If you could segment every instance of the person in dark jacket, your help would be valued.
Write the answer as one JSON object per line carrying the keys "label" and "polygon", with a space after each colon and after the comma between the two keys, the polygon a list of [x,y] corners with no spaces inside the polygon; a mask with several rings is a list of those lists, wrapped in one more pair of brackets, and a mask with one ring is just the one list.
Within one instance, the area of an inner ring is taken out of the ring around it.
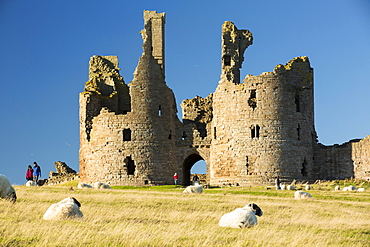
{"label": "person in dark jacket", "polygon": [[33,174],[33,179],[35,183],[36,181],[36,184],[38,180],[41,176],[41,169],[39,165],[35,162],[33,163],[34,167]]}

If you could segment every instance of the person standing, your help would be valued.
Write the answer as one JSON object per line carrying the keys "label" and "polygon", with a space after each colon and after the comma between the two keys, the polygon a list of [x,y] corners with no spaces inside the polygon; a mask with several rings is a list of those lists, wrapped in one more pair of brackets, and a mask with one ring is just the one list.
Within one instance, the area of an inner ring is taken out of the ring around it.
{"label": "person standing", "polygon": [[178,175],[179,174],[175,173],[174,176],[173,175],[175,185],[177,185]]}
{"label": "person standing", "polygon": [[281,189],[280,185],[280,181],[279,176],[277,176],[275,182],[276,190],[280,190]]}
{"label": "person standing", "polygon": [[196,173],[193,177],[193,185],[199,185],[199,178]]}
{"label": "person standing", "polygon": [[34,165],[33,174],[33,178],[34,182],[36,182],[37,183],[39,178],[41,177],[41,169],[39,165],[35,162],[32,164]]}
{"label": "person standing", "polygon": [[28,168],[26,172],[26,180],[28,181],[33,180],[33,169],[31,165],[28,165]]}

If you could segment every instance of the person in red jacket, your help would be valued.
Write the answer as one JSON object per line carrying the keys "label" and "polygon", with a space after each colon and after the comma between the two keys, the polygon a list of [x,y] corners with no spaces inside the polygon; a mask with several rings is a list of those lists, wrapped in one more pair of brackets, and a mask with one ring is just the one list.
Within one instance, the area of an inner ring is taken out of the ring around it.
{"label": "person in red jacket", "polygon": [[174,177],[174,181],[175,185],[177,185],[178,175],[176,172],[173,177]]}
{"label": "person in red jacket", "polygon": [[28,165],[28,168],[26,172],[26,180],[28,181],[33,180],[33,169],[31,165]]}

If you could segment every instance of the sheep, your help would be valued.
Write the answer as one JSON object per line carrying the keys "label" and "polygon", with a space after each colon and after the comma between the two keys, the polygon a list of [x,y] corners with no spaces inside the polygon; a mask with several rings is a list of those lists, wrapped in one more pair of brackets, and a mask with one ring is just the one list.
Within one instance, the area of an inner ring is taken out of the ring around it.
{"label": "sheep", "polygon": [[219,226],[221,227],[242,228],[247,228],[255,226],[258,222],[256,215],[261,217],[263,213],[261,209],[256,204],[252,203],[253,204],[248,204],[244,207],[242,208],[238,208],[231,212],[223,215],[220,219],[219,222]]}
{"label": "sheep", "polygon": [[337,185],[336,187],[335,185],[334,191],[340,191],[341,190],[339,185]]}
{"label": "sheep", "polygon": [[294,198],[297,199],[305,199],[312,198],[311,194],[307,192],[301,191],[296,191],[294,194]]}
{"label": "sheep", "polygon": [[59,220],[77,217],[83,217],[83,213],[80,210],[81,205],[76,199],[72,197],[68,197],[57,203],[51,205],[47,210],[43,216],[44,221],[45,220]]}
{"label": "sheep", "polygon": [[30,180],[28,181],[27,181],[25,185],[26,185],[26,187],[38,186],[37,185],[37,183],[31,180]]}
{"label": "sheep", "polygon": [[311,190],[311,186],[307,184],[306,186],[305,184],[305,190]]}
{"label": "sheep", "polygon": [[295,186],[291,185],[288,185],[287,188],[287,190],[296,190]]}
{"label": "sheep", "polygon": [[182,192],[185,194],[200,193],[204,192],[203,191],[203,187],[200,185],[194,185],[186,187],[184,191]]}
{"label": "sheep", "polygon": [[100,182],[96,182],[93,184],[93,188],[96,189],[111,189],[111,187],[107,184]]}
{"label": "sheep", "polygon": [[351,185],[347,187],[345,187],[344,186],[343,191],[356,191],[357,188],[355,186]]}
{"label": "sheep", "polygon": [[15,203],[17,198],[15,190],[10,183],[8,179],[5,175],[0,174],[0,198],[9,200],[14,203],[14,201]]}
{"label": "sheep", "polygon": [[357,191],[360,192],[364,192],[365,190],[365,188],[358,188]]}
{"label": "sheep", "polygon": [[286,185],[284,184],[281,185],[281,190],[286,190]]}
{"label": "sheep", "polygon": [[84,183],[79,183],[77,187],[80,189],[87,188],[92,188],[92,186]]}

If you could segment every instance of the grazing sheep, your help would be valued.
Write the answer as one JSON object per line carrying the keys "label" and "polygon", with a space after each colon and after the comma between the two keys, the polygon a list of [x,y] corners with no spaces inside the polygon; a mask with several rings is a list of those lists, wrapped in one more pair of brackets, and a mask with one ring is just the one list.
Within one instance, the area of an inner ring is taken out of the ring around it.
{"label": "grazing sheep", "polygon": [[231,212],[224,215],[220,218],[219,225],[221,227],[242,228],[247,228],[255,226],[258,222],[256,215],[261,217],[263,213],[261,209],[256,204],[252,203],[253,204],[248,204],[244,207],[242,208],[238,208]]}
{"label": "grazing sheep", "polygon": [[51,205],[45,213],[43,217],[44,220],[58,220],[76,217],[83,217],[83,215],[81,211],[80,210],[81,205],[76,199],[72,197],[68,197],[59,202],[52,205]]}
{"label": "grazing sheep", "polygon": [[92,188],[92,186],[84,183],[79,183],[77,187],[81,189],[86,188]]}
{"label": "grazing sheep", "polygon": [[13,202],[16,202],[17,196],[16,198],[16,193],[14,189],[10,183],[8,179],[5,175],[0,174],[0,198],[9,200]]}
{"label": "grazing sheep", "polygon": [[310,185],[306,184],[308,185],[305,185],[305,190],[311,190],[311,189]]}
{"label": "grazing sheep", "polygon": [[38,186],[37,185],[37,183],[33,181],[30,180],[26,182],[26,187]]}
{"label": "grazing sheep", "polygon": [[340,186],[336,185],[338,186],[335,186],[334,191],[340,191]]}
{"label": "grazing sheep", "polygon": [[357,191],[360,192],[364,192],[365,190],[365,188],[358,188]]}
{"label": "grazing sheep", "polygon": [[307,192],[301,191],[296,191],[294,194],[294,198],[297,199],[305,199],[312,198],[311,194]]}
{"label": "grazing sheep", "polygon": [[111,187],[107,184],[100,182],[96,182],[93,184],[93,188],[96,189],[111,189]]}
{"label": "grazing sheep", "polygon": [[281,185],[281,190],[286,190],[286,185],[284,184]]}
{"label": "grazing sheep", "polygon": [[203,191],[203,187],[200,185],[194,185],[186,187],[184,191],[182,192],[185,194],[200,193],[204,192]]}
{"label": "grazing sheep", "polygon": [[355,186],[351,185],[349,186],[345,187],[344,186],[343,191],[356,191],[357,188]]}
{"label": "grazing sheep", "polygon": [[287,188],[287,190],[296,190],[295,186],[291,185],[288,185]]}

